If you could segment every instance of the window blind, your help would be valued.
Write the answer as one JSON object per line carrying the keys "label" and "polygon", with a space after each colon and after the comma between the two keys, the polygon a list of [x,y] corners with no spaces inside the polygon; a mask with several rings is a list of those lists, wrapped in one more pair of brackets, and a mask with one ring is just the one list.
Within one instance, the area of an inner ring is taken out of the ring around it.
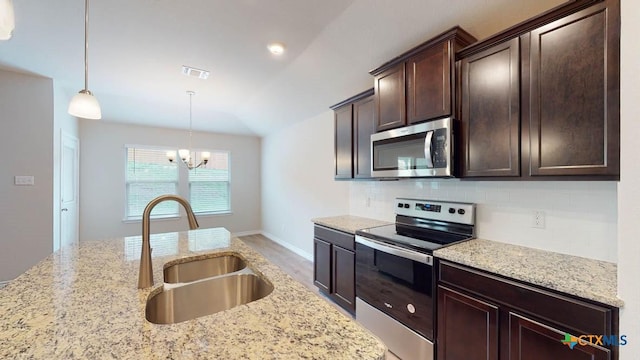
{"label": "window blind", "polygon": [[229,162],[229,153],[222,151],[211,152],[210,159],[206,166],[189,171],[189,180],[190,202],[194,213],[217,213],[230,211],[230,185]]}
{"label": "window blind", "polygon": [[[168,162],[166,155],[166,150],[133,148],[127,148],[126,179],[126,195],[127,199],[126,212],[126,218],[140,218],[146,206],[151,200],[160,195],[167,194],[177,194],[178,182],[178,164]],[[178,203],[171,201],[159,203],[152,211],[152,217],[178,216]]]}

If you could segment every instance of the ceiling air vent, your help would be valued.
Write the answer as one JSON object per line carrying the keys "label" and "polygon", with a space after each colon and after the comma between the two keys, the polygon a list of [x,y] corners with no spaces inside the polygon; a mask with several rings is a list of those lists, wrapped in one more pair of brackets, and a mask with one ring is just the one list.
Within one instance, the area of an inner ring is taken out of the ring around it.
{"label": "ceiling air vent", "polygon": [[194,77],[201,79],[205,79],[206,80],[209,76],[210,72],[205,70],[195,68],[188,66],[183,65],[182,68],[182,73],[187,76]]}

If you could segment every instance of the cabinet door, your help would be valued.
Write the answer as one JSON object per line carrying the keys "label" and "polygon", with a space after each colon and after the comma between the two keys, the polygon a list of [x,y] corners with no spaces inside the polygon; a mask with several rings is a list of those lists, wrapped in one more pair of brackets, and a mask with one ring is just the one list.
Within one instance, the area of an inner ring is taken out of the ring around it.
{"label": "cabinet door", "polygon": [[401,63],[383,72],[375,77],[374,87],[375,91],[375,101],[376,131],[381,131],[404,126],[406,122],[405,85],[405,64]]}
{"label": "cabinet door", "polygon": [[498,360],[498,307],[480,300],[439,285],[438,292],[437,359],[442,360]]}
{"label": "cabinet door", "polygon": [[357,102],[353,105],[354,117],[354,138],[353,142],[354,152],[353,158],[354,164],[354,178],[371,178],[371,144],[370,137],[375,131],[374,102],[374,97],[372,96]]}
{"label": "cabinet door", "polygon": [[336,302],[352,312],[355,311],[355,253],[352,251],[344,249],[338,246],[333,246],[333,279],[333,291]]}
{"label": "cabinet door", "polygon": [[619,5],[618,1],[606,1],[541,27],[531,32],[529,81],[530,101],[530,175],[619,175],[619,38],[620,34]]}
{"label": "cabinet door", "polygon": [[353,156],[352,139],[353,135],[352,112],[352,105],[350,104],[334,110],[335,147],[335,179],[351,179],[353,176]]}
{"label": "cabinet door", "polygon": [[462,150],[462,177],[520,176],[520,112],[519,39],[516,38],[461,60],[461,95],[462,111],[461,116]]}
{"label": "cabinet door", "polygon": [[442,43],[429,48],[407,60],[406,65],[406,79],[407,123],[411,124],[436,118],[448,116],[452,114],[451,97],[451,69],[453,62],[451,56],[451,41],[446,41]]}
{"label": "cabinet door", "polygon": [[322,240],[315,238],[314,241],[314,284],[322,290],[328,293],[331,293],[331,272],[332,268],[331,261],[331,244]]}
{"label": "cabinet door", "polygon": [[573,348],[562,342],[566,339],[571,340],[571,335],[565,332],[550,326],[545,325],[514,313],[509,312],[509,338],[510,360],[530,360],[551,359],[574,360],[611,360],[611,350],[602,347],[590,344],[574,344]]}

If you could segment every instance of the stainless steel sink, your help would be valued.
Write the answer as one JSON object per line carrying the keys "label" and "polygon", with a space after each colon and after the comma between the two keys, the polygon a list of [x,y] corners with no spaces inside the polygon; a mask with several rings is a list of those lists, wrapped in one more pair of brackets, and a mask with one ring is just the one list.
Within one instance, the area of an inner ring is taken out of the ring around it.
{"label": "stainless steel sink", "polygon": [[273,285],[253,274],[234,274],[192,283],[159,292],[148,299],[146,307],[146,319],[152,323],[161,324],[167,324],[178,323],[225,310],[263,298],[273,292]]}
{"label": "stainless steel sink", "polygon": [[241,258],[235,255],[227,254],[210,258],[185,262],[168,266],[164,268],[164,283],[182,283],[189,282],[230,273],[244,269],[246,265],[245,261]]}

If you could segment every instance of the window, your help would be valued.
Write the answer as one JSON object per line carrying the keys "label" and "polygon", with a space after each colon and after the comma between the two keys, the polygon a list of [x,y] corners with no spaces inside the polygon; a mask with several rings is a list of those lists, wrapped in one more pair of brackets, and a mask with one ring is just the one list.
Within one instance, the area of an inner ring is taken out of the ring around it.
{"label": "window", "polygon": [[[176,194],[189,200],[195,214],[206,214],[227,213],[231,211],[230,198],[229,151],[211,151],[210,159],[207,165],[196,169],[188,170],[178,159],[172,163],[168,161],[167,151],[175,151],[177,149],[142,146],[126,146],[126,201],[125,220],[137,220],[141,218],[145,207],[155,197],[165,194]],[[166,201],[157,205],[152,212],[152,218],[171,217],[179,216],[179,204],[173,201]]]}
{"label": "window", "polygon": [[[132,219],[141,218],[145,207],[151,200],[158,196],[165,194],[178,194],[178,164],[168,162],[166,154],[166,150],[152,149],[146,149],[127,147],[127,154],[126,185],[126,219]],[[153,210],[152,215],[155,217],[164,217],[179,216],[178,203],[173,202],[163,202],[157,205]]]}
{"label": "window", "polygon": [[189,171],[189,198],[194,213],[221,213],[230,211],[230,205],[229,156],[229,152],[211,152],[211,156],[209,161],[206,166]]}

